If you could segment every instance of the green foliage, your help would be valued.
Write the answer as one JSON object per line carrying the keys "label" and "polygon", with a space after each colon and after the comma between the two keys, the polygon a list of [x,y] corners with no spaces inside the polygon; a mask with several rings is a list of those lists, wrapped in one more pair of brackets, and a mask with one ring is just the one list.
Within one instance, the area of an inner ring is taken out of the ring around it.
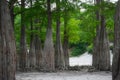
{"label": "green foliage", "polygon": [[88,46],[87,45],[87,49],[88,53],[92,54],[93,52],[93,44],[92,44]]}
{"label": "green foliage", "polygon": [[15,29],[14,27],[15,31],[15,33],[14,31],[15,35],[16,43],[17,49],[19,49],[20,43],[20,29],[21,23],[21,19],[20,15],[17,15],[15,19]]}
{"label": "green foliage", "polygon": [[69,42],[71,43],[75,43],[79,42],[80,39],[79,34],[80,36],[79,30],[80,32],[79,26],[80,20],[79,20],[72,18],[71,18],[68,23],[68,28],[67,26],[68,30]]}
{"label": "green foliage", "polygon": [[71,48],[72,47],[70,55],[73,56],[77,56],[81,55],[87,51],[87,44],[85,43],[80,43],[78,44],[71,44]]}
{"label": "green foliage", "polygon": [[95,36],[96,28],[97,23],[98,25],[98,21],[96,21],[95,17],[95,13],[94,12],[90,12],[86,10],[85,12],[81,12],[80,17],[81,22],[79,27],[80,29],[80,39],[83,43],[84,42],[92,43]]}
{"label": "green foliage", "polygon": [[116,4],[114,4],[110,2],[103,2],[99,5],[94,5],[83,3],[81,5],[83,9],[84,7],[85,11],[80,13],[80,17],[79,15],[81,21],[80,26],[80,38],[82,42],[85,42],[92,43],[96,35],[95,36],[96,32],[96,28],[99,23],[100,25],[100,22],[96,20],[96,11],[100,9],[100,8],[104,8],[101,12],[101,14],[105,16],[106,20],[106,25],[108,36],[111,42],[112,41],[113,41],[114,22],[115,5]]}

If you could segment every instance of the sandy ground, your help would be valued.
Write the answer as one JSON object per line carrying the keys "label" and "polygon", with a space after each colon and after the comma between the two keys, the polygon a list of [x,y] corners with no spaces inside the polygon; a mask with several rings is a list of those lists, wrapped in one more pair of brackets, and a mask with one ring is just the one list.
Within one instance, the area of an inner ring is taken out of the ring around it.
{"label": "sandy ground", "polygon": [[77,57],[70,57],[70,66],[75,66],[88,65],[92,65],[92,55],[87,53],[87,52],[82,55]]}
{"label": "sandy ground", "polygon": [[91,72],[93,73],[85,72],[81,72],[73,71],[75,72],[71,71],[67,71],[69,72],[64,72],[50,73],[45,73],[39,72],[41,73],[36,72],[30,73],[17,73],[16,78],[16,80],[112,80],[111,73],[109,72]]}
{"label": "sandy ground", "polygon": [[[112,80],[111,73],[112,72],[87,72],[83,71],[85,72],[81,71],[82,72],[74,71],[65,71],[67,72],[63,72],[49,73],[38,72],[22,73],[17,73],[16,76],[16,80]],[[80,56],[76,57],[71,57],[70,60],[70,66],[74,66],[79,65],[79,66],[84,65],[92,65],[92,55],[87,53],[86,51],[86,53]],[[112,62],[112,54],[111,56],[111,64]]]}
{"label": "sandy ground", "polygon": [[[89,65],[91,66],[92,64],[92,55],[90,54],[88,54],[88,52],[84,53],[83,55],[76,57],[70,57],[70,66],[76,66]],[[112,60],[113,56],[111,50],[110,53],[111,64],[112,66]]]}

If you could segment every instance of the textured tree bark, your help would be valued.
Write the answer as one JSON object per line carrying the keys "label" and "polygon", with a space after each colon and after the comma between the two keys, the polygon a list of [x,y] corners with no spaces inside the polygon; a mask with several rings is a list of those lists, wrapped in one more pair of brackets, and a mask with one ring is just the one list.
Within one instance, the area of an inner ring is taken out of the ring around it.
{"label": "textured tree bark", "polygon": [[30,67],[31,70],[36,68],[36,60],[35,47],[35,40],[33,36],[30,44],[29,56],[31,57],[29,57]]}
{"label": "textured tree bark", "polygon": [[[25,14],[23,11],[21,14],[21,31],[20,44],[20,70],[22,71],[26,71],[28,67],[27,61],[28,63],[27,58],[27,49],[26,44],[25,31],[25,24],[24,23],[25,19],[24,21]],[[21,10],[24,10],[25,6],[25,0],[21,0]]]}
{"label": "textured tree bark", "polygon": [[14,30],[14,9],[13,7],[10,11],[11,17],[13,28]]}
{"label": "textured tree bark", "polygon": [[115,23],[114,30],[114,50],[113,59],[112,72],[112,80],[120,80],[120,0],[119,0],[116,7],[115,19],[114,23],[115,21],[114,25]]}
{"label": "textured tree bark", "polygon": [[[68,53],[69,46],[69,42],[68,29],[67,31],[68,27],[67,29],[68,19],[67,21],[68,17],[67,19],[68,14],[67,13],[67,9],[65,7],[64,16],[64,35],[63,46],[64,56],[65,64],[65,68],[68,69],[69,65],[69,51]],[[65,1],[66,1],[67,0],[65,0]]]}
{"label": "textured tree bark", "polygon": [[[36,65],[36,60],[35,47],[35,37],[33,32],[32,31],[30,38],[31,38],[30,43],[30,47],[29,54],[30,58],[29,56],[30,67],[31,69],[35,69]],[[31,18],[31,31],[35,30],[33,28],[33,23]]]}
{"label": "textured tree bark", "polygon": [[42,66],[43,62],[43,56],[42,45],[41,40],[38,35],[35,35],[35,47],[36,59],[36,67],[39,71],[40,70],[43,68],[43,64]]}
{"label": "textured tree bark", "polygon": [[47,0],[47,5],[48,19],[48,25],[47,29],[46,38],[44,45],[44,51],[43,49],[44,54],[43,52],[44,56],[43,54],[44,61],[42,62],[44,62],[43,67],[44,65],[44,70],[47,71],[54,71],[55,69],[55,64],[54,57],[55,59],[54,54],[54,47],[52,37],[52,22],[51,13],[51,9],[50,2],[51,4],[50,0]]}
{"label": "textured tree bark", "polygon": [[[35,34],[35,47],[36,61],[36,69],[38,70],[42,70],[43,68],[43,51],[42,46],[41,39],[39,34]],[[38,32],[41,32],[41,27],[38,28],[38,26],[35,26],[35,30]],[[39,24],[40,22],[40,20],[36,18],[35,20],[35,24]]]}
{"label": "textured tree bark", "polygon": [[[29,53],[30,57],[30,65],[31,69],[33,69],[42,70],[43,65],[42,67],[43,61],[42,63],[43,59],[43,54],[42,47],[41,40],[38,34],[36,33],[32,33],[31,36],[31,41],[30,45],[31,43],[30,51],[30,55]],[[39,20],[36,18],[34,23],[37,24],[39,23]],[[36,25],[34,29],[34,30],[39,31],[40,31],[38,27]],[[31,30],[33,30],[33,26],[31,23],[32,28],[31,26]]]}
{"label": "textured tree bark", "polygon": [[14,5],[17,0],[9,0],[9,5],[11,18],[13,27],[14,30],[14,16],[15,18],[14,13]]}
{"label": "textured tree bark", "polygon": [[56,44],[55,57],[55,65],[56,69],[64,70],[65,68],[64,55],[62,46],[61,42],[60,29],[60,0],[56,0],[57,12],[56,11],[57,16],[56,23]]}
{"label": "textured tree bark", "polygon": [[[30,69],[33,70],[36,68],[36,60],[35,47],[35,35],[32,31],[34,30],[33,23],[33,18],[31,16],[31,22],[30,20],[31,27],[31,31],[30,40],[30,44],[29,57]],[[32,0],[30,0],[30,5],[32,8]]]}
{"label": "textured tree bark", "polygon": [[7,0],[1,0],[0,3],[0,80],[15,80],[15,74],[16,66],[15,68],[16,64],[16,55],[15,57],[16,53],[16,48],[14,36],[12,23],[11,21],[10,12],[7,2]]}
{"label": "textured tree bark", "polygon": [[[96,69],[99,63],[99,53],[98,55],[97,51],[98,53],[97,48],[99,45],[97,44],[99,41],[100,29],[100,25],[98,25],[96,29],[96,36],[94,42],[93,57],[93,65]],[[97,21],[100,21],[100,14],[98,10],[96,13],[96,17]],[[100,2],[96,3],[96,4],[100,4],[98,3]],[[96,58],[97,58],[97,59],[96,60]]]}
{"label": "textured tree bark", "polygon": [[[16,0],[9,0],[9,5],[8,3],[9,6],[11,19],[13,27],[13,31],[15,29],[14,24],[15,20],[14,9],[14,4],[18,1]],[[16,70],[19,70],[19,57],[18,53],[20,52],[17,52],[16,57],[17,58],[16,61]]]}
{"label": "textured tree bark", "polygon": [[[110,60],[109,45],[109,41],[108,41],[106,29],[105,24],[105,19],[103,15],[101,13],[100,15],[100,10],[104,10],[100,8],[101,9],[96,12],[98,22],[99,21],[100,21],[100,25],[98,25],[97,29],[96,33],[97,31],[96,36],[96,37],[94,45],[93,60],[93,65],[96,69],[101,70],[110,70]],[[101,4],[102,1],[100,0],[98,0],[96,1],[98,5]]]}

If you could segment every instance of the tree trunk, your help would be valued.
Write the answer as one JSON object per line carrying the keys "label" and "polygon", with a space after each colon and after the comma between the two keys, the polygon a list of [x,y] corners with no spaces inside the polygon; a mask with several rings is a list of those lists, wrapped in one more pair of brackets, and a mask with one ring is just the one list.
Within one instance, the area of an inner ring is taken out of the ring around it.
{"label": "tree trunk", "polygon": [[[97,25],[96,30],[96,36],[94,42],[93,56],[93,65],[96,69],[99,63],[99,55],[97,49],[97,48],[99,45],[98,46],[99,41],[100,29],[100,25]],[[96,20],[99,21],[100,21],[100,14],[98,9],[96,12]],[[99,1],[101,0],[99,0],[95,2],[97,3],[95,4],[99,4],[100,2]],[[96,58],[97,58],[97,59],[96,60]]]}
{"label": "tree trunk", "polygon": [[55,57],[55,65],[56,69],[59,69],[64,70],[65,67],[64,56],[63,50],[61,42],[60,31],[60,0],[56,0],[57,12],[56,11],[57,16],[56,23],[56,48],[55,52],[56,50]]}
{"label": "tree trunk", "polygon": [[34,30],[33,27],[33,22],[31,18],[31,34],[30,39],[31,39],[30,42],[30,47],[29,54],[30,58],[29,56],[30,67],[31,69],[35,69],[36,65],[36,60],[35,47],[35,37],[33,32],[32,31]]}
{"label": "tree trunk", "polygon": [[67,26],[68,22],[67,18],[68,19],[67,15],[68,17],[67,10],[65,7],[64,16],[64,38],[63,42],[64,40],[63,45],[64,56],[65,64],[65,68],[68,69],[69,65],[69,51],[68,53],[69,45],[69,41],[68,30]]}
{"label": "tree trunk", "polygon": [[35,47],[35,41],[34,37],[31,37],[30,47],[29,54],[30,57],[29,58],[30,67],[31,69],[35,69],[36,65],[36,60]]}
{"label": "tree trunk", "polygon": [[52,24],[51,11],[50,0],[47,0],[47,5],[48,19],[48,25],[47,29],[46,38],[44,46],[44,56],[43,54],[44,60],[44,65],[43,63],[44,67],[44,70],[47,71],[54,71],[55,69],[54,55],[54,48],[52,36]]}
{"label": "tree trunk", "polygon": [[17,0],[9,0],[9,5],[11,18],[13,27],[14,30],[14,5]]}
{"label": "tree trunk", "polygon": [[[93,65],[96,69],[101,70],[110,70],[110,60],[109,45],[109,41],[108,41],[106,29],[105,24],[105,19],[103,15],[101,13],[100,15],[100,10],[102,10],[104,9],[99,8],[101,9],[96,13],[97,17],[97,20],[101,22],[100,23],[97,28],[97,31],[95,32],[97,32],[95,41],[94,46],[93,61]],[[102,2],[97,0],[97,4],[100,4]]]}
{"label": "tree trunk", "polygon": [[14,36],[12,22],[11,20],[9,8],[7,4],[7,0],[1,0],[0,3],[0,80],[15,80],[15,74],[16,66],[15,68],[16,64],[16,55],[15,57],[16,53],[16,49]]}
{"label": "tree trunk", "polygon": [[113,22],[115,22],[114,33],[114,52],[113,59],[112,72],[112,80],[120,80],[120,0],[119,0],[117,4],[115,17],[115,21]]}
{"label": "tree trunk", "polygon": [[38,35],[36,35],[35,38],[35,47],[36,59],[36,67],[39,71],[40,70],[44,67],[43,66],[42,64],[43,64],[42,60],[43,62],[43,55],[42,48],[42,44],[40,39]]}
{"label": "tree trunk", "polygon": [[[20,45],[20,70],[22,71],[26,71],[28,66],[27,63],[27,49],[26,44],[25,31],[25,24],[24,23],[25,19],[24,16],[25,18],[25,13],[23,12],[21,14],[21,32]],[[21,0],[21,10],[23,11],[24,10],[25,6],[25,0]]]}
{"label": "tree trunk", "polygon": [[[36,67],[38,70],[42,70],[43,66],[42,63],[43,65],[43,56],[42,45],[40,37],[38,34],[35,34],[35,47],[36,61]],[[35,29],[36,31],[40,31],[41,33],[41,29],[36,26]],[[36,19],[35,22],[35,24],[39,24],[39,19]]]}
{"label": "tree trunk", "polygon": [[14,9],[13,7],[10,11],[11,17],[13,28],[14,30]]}
{"label": "tree trunk", "polygon": [[[36,60],[35,47],[35,34],[33,32],[34,28],[33,27],[33,20],[31,16],[31,22],[30,20],[31,28],[31,33],[30,40],[30,44],[29,57],[30,55],[29,59],[30,67],[31,69],[35,69],[36,67]],[[30,0],[30,5],[32,8],[32,0]]]}

